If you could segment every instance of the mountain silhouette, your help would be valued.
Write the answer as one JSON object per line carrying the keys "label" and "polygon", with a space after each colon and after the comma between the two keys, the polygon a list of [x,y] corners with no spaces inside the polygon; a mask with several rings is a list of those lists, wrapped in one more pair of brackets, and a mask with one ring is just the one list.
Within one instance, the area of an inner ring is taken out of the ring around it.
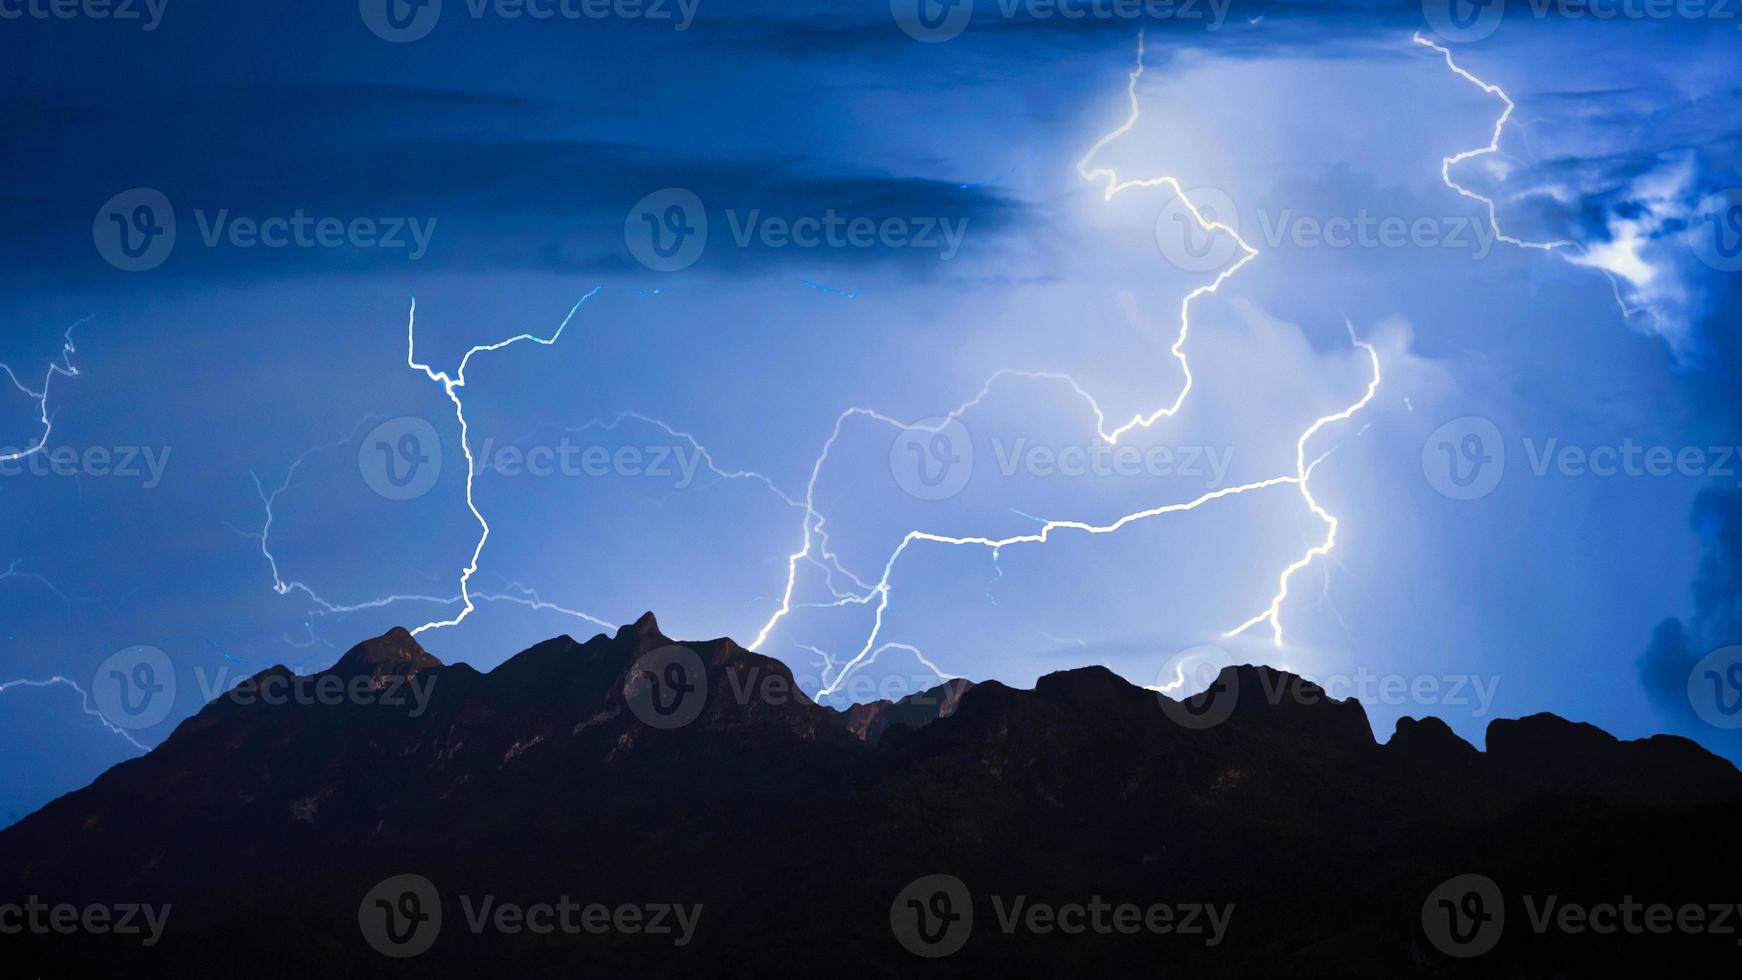
{"label": "mountain silhouette", "polygon": [[[1491,723],[1481,752],[1436,718],[1405,719],[1379,744],[1359,703],[1335,700],[1308,680],[1266,667],[1228,667],[1205,693],[1177,702],[1094,666],[1046,675],[1030,690],[956,679],[903,699],[831,710],[803,695],[786,666],[725,639],[674,645],[650,614],[609,637],[546,640],[487,672],[439,662],[401,628],[358,645],[313,679],[276,667],[253,677],[179,725],[164,743],[0,832],[0,928],[6,907],[169,906],[152,942],[111,929],[27,927],[0,936],[6,974],[22,976],[742,976],[1055,975],[1098,970],[1195,976],[1609,976],[1741,962],[1737,937],[1710,930],[1576,931],[1542,910],[1621,903],[1713,906],[1742,900],[1742,772],[1688,740],[1664,735],[1632,742],[1547,714]],[[537,931],[533,908],[572,901],[576,925]],[[273,690],[322,688],[343,699],[271,698]]]}

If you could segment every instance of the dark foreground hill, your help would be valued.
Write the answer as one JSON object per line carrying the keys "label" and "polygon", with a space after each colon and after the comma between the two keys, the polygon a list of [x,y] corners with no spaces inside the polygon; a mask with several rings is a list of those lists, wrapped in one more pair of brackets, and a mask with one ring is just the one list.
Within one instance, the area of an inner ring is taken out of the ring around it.
{"label": "dark foreground hill", "polygon": [[1176,703],[1095,667],[1049,675],[1031,691],[957,681],[910,699],[834,712],[802,697],[785,666],[722,640],[674,647],[649,616],[611,638],[543,642],[488,673],[438,663],[401,629],[356,647],[323,676],[267,671],[182,724],[164,744],[0,833],[0,971],[9,976],[581,977],[976,976],[1627,976],[1742,965],[1742,773],[1686,740],[1662,736],[1631,743],[1550,715],[1494,722],[1480,753],[1436,719],[1403,722],[1389,743],[1377,744],[1359,704],[1331,700],[1306,680],[1263,668],[1230,668],[1204,696]]}

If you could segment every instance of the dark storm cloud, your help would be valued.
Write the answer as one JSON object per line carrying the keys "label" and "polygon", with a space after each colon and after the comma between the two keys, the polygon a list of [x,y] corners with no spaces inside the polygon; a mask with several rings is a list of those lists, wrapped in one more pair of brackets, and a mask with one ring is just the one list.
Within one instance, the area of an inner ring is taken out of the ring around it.
{"label": "dark storm cloud", "polygon": [[[966,188],[948,182],[822,165],[799,156],[699,156],[639,143],[574,138],[562,104],[511,96],[362,84],[286,84],[215,91],[53,96],[22,100],[10,111],[21,123],[0,135],[0,205],[10,217],[0,236],[0,252],[12,268],[32,276],[78,279],[113,274],[93,246],[92,220],[110,197],[138,186],[162,191],[177,215],[176,246],[164,273],[260,277],[323,271],[376,271],[406,262],[414,250],[372,247],[232,247],[226,234],[235,221],[290,217],[403,220],[431,229],[421,263],[471,270],[527,268],[596,272],[635,268],[624,242],[624,223],[634,203],[655,190],[680,186],[698,195],[729,241],[727,213],[790,220],[806,217],[929,218],[965,224],[980,242],[1021,226],[1025,209],[994,188]],[[758,237],[742,247],[709,249],[708,263],[751,272],[801,258],[807,262],[898,262],[920,270],[936,259],[910,248],[766,248]]]}
{"label": "dark storm cloud", "polygon": [[[1038,54],[1044,45],[1073,46],[1104,43],[1108,38],[1129,38],[1141,28],[1150,39],[1157,64],[1179,49],[1203,49],[1234,57],[1347,56],[1371,48],[1362,41],[1381,34],[1409,33],[1425,26],[1420,3],[1397,0],[1366,2],[1311,2],[1304,0],[1175,0],[1147,5],[1066,0],[981,0],[957,44],[971,40],[1003,40],[1030,46]],[[740,17],[714,26],[715,36],[761,51],[774,51],[796,58],[827,58],[860,51],[887,54],[889,48],[925,48],[903,33],[886,10],[871,9],[857,16],[834,13],[789,17]],[[1113,10],[1116,6],[1132,14],[1065,16],[1057,11]]]}
{"label": "dark storm cloud", "polygon": [[1711,490],[1699,496],[1690,519],[1706,546],[1693,586],[1694,612],[1686,621],[1673,617],[1661,623],[1638,663],[1639,677],[1656,707],[1692,730],[1701,730],[1702,740],[1726,739],[1732,756],[1742,751],[1742,732],[1718,732],[1704,726],[1690,704],[1689,687],[1690,674],[1703,657],[1714,650],[1742,642],[1742,491],[1733,489]]}
{"label": "dark storm cloud", "polygon": [[[1639,678],[1655,706],[1701,740],[1733,758],[1742,757],[1742,730],[1718,730],[1701,718],[1693,699],[1706,693],[1698,678],[1690,691],[1690,677],[1702,659],[1716,650],[1742,643],[1742,490],[1734,485],[1709,489],[1697,497],[1688,522],[1702,543],[1702,555],[1692,583],[1692,613],[1685,618],[1671,617],[1660,624],[1637,663]],[[1733,444],[1742,442],[1742,416],[1734,399],[1734,384],[1742,375],[1742,340],[1730,326],[1742,312],[1742,277],[1732,275],[1720,283],[1713,309],[1706,322],[1713,385],[1708,413],[1730,421],[1719,437]]]}

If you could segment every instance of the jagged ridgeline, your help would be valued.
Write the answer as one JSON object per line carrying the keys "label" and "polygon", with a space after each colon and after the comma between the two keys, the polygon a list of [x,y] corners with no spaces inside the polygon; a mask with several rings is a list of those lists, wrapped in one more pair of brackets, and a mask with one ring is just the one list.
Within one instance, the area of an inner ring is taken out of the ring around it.
{"label": "jagged ridgeline", "polygon": [[[158,915],[156,932],[65,935],[45,927],[0,936],[8,975],[507,976],[766,976],[822,968],[839,975],[1067,975],[1097,968],[1191,976],[1618,975],[1736,955],[1733,944],[1644,935],[1623,943],[1538,934],[1519,911],[1496,948],[1468,961],[1443,954],[1423,932],[1423,902],[1448,878],[1480,873],[1512,899],[1700,901],[1737,897],[1742,773],[1688,740],[1664,736],[1629,742],[1551,715],[1492,722],[1480,752],[1436,719],[1407,720],[1381,745],[1359,703],[1333,700],[1306,680],[1262,667],[1229,668],[1204,695],[1176,702],[1094,667],[1047,675],[1031,690],[957,680],[905,699],[834,710],[806,699],[784,665],[723,639],[674,645],[649,615],[609,637],[547,640],[486,673],[437,661],[402,629],[355,646],[330,670],[306,679],[274,667],[205,707],[156,748],[0,833],[0,904],[140,906]],[[1026,904],[1198,905],[1227,911],[1214,938],[1179,928],[1060,936],[1013,920],[1015,896]],[[940,873],[962,882],[979,914],[968,937],[945,957],[920,959],[892,931],[892,903],[917,880]],[[580,908],[637,909],[632,929],[503,930],[495,916],[564,899]],[[367,924],[384,885],[408,875],[429,885],[428,904],[406,904],[408,929],[444,909],[425,945],[371,935]]]}

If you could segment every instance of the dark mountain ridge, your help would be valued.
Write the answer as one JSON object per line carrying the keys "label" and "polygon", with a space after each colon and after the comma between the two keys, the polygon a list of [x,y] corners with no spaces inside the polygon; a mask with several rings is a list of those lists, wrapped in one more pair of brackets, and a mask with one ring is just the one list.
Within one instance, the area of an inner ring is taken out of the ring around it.
{"label": "dark mountain ridge", "polygon": [[[785,665],[722,639],[676,646],[649,614],[611,637],[546,640],[485,673],[432,658],[402,629],[358,645],[320,676],[353,693],[335,704],[267,697],[297,679],[282,667],[263,672],[183,722],[161,746],[0,832],[0,902],[149,903],[173,908],[159,941],[29,932],[0,938],[14,965],[55,975],[249,972],[259,975],[758,975],[820,966],[852,976],[1172,967],[1198,975],[1595,975],[1630,964],[1698,963],[1739,950],[1718,936],[1536,934],[1521,903],[1537,895],[1682,903],[1741,899],[1742,772],[1683,738],[1625,740],[1548,714],[1492,722],[1480,752],[1437,719],[1403,719],[1388,743],[1377,743],[1359,702],[1333,700],[1310,681],[1265,667],[1230,667],[1204,695],[1175,702],[1093,666],[1047,675],[1030,691],[957,679],[912,697],[833,711],[806,698]],[[546,935],[467,927],[479,896],[522,903],[555,900],[702,905],[692,939],[680,946],[635,931]],[[1004,929],[1007,896],[1047,902],[1232,905],[1225,933],[1214,945],[1180,930],[1138,935]],[[1503,940],[1477,958],[1448,955],[1424,929],[1424,906],[1441,882],[1475,872],[1500,883],[1509,920]],[[404,960],[382,955],[360,924],[377,884],[404,873],[433,881],[448,917],[430,951]],[[891,927],[905,887],[932,873],[962,880],[978,918],[960,950],[936,959],[916,957]]]}

